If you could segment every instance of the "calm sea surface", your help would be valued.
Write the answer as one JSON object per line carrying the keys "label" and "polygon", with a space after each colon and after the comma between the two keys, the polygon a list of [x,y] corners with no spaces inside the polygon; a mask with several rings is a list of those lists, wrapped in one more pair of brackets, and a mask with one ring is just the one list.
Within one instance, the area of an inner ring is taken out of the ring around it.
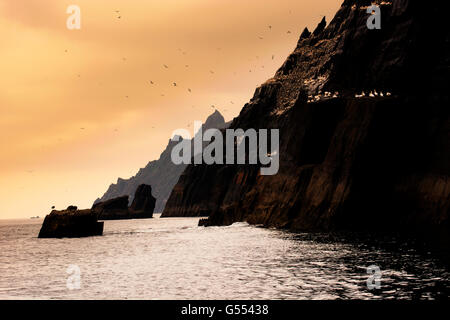
{"label": "calm sea surface", "polygon": [[[388,237],[384,246],[374,245],[369,239],[353,241],[319,234],[294,234],[283,231],[260,228],[241,223],[227,227],[197,228],[198,219],[161,219],[157,216],[147,220],[105,221],[104,236],[78,239],[37,239],[42,220],[0,220],[0,299],[388,299],[432,299],[449,297],[450,274],[448,268],[430,255],[416,252],[409,244],[398,245],[396,240]],[[378,284],[367,272],[367,267],[374,265],[381,269],[380,289],[369,290],[367,284]],[[72,286],[79,277],[79,290]]]}

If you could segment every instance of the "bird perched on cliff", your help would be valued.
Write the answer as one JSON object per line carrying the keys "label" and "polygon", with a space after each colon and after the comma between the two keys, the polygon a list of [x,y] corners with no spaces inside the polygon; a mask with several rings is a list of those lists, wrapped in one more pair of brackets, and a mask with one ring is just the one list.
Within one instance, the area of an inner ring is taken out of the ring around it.
{"label": "bird perched on cliff", "polygon": [[52,206],[51,209],[55,209],[55,206]]}

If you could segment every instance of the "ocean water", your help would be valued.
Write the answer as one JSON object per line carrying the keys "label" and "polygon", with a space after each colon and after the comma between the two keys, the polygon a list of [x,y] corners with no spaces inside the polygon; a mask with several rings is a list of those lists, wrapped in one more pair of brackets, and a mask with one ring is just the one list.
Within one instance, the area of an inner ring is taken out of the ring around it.
{"label": "ocean water", "polygon": [[[334,236],[315,234],[295,234],[284,231],[260,228],[241,223],[226,227],[197,228],[198,219],[161,219],[157,215],[155,219],[119,221],[105,221],[104,236],[76,239],[37,239],[42,220],[0,220],[0,299],[436,299],[449,297],[450,274],[448,268],[430,255],[418,252],[406,243],[398,246],[395,238],[383,239],[388,246],[376,245],[369,239],[350,240]],[[368,273],[368,266],[377,266],[372,271],[381,271],[374,275]]]}

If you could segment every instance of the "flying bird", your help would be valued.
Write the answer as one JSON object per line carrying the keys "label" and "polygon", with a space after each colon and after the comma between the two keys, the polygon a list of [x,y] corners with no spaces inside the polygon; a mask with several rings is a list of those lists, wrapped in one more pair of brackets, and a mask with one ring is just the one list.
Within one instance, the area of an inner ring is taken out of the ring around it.
{"label": "flying bird", "polygon": [[189,92],[193,92],[192,91],[189,87],[188,90]]}
{"label": "flying bird", "polygon": [[175,83],[174,81],[173,86],[175,86],[176,88],[177,84],[176,81]]}
{"label": "flying bird", "polygon": [[153,81],[149,81],[151,82],[149,83],[153,85],[155,83]]}
{"label": "flying bird", "polygon": [[169,68],[165,63],[164,66],[163,64],[164,68],[168,69]]}

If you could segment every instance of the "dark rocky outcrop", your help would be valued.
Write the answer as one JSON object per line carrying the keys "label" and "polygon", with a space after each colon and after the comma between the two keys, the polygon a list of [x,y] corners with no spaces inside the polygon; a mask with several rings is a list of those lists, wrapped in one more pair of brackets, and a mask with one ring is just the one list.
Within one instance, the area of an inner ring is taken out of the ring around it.
{"label": "dark rocky outcrop", "polygon": [[[119,178],[116,184],[112,184],[101,198],[96,200],[94,204],[123,196],[128,196],[130,205],[132,202],[136,191],[139,185],[144,184],[151,185],[153,189],[153,193],[156,198],[155,212],[162,212],[169,196],[173,188],[177,182],[182,172],[186,169],[186,164],[176,165],[171,161],[171,154],[173,147],[179,143],[170,141],[158,160],[150,162],[146,167],[142,169],[133,177],[129,179],[123,179]],[[221,114],[217,110],[209,116],[203,126],[203,130],[214,128],[222,129],[228,125]]]}
{"label": "dark rocky outcrop", "polygon": [[71,206],[64,210],[60,211],[54,210],[48,215],[46,216],[38,236],[40,238],[73,238],[93,236],[100,236],[103,232],[103,222],[98,222],[97,215],[90,210],[77,210],[76,206]]}
{"label": "dark rocky outcrop", "polygon": [[140,185],[137,190],[134,197],[132,204],[130,207],[130,211],[136,214],[152,217],[153,211],[155,207],[156,199],[152,195],[152,187],[149,185]]}
{"label": "dark rocky outcrop", "polygon": [[230,128],[276,128],[280,129],[280,170],[276,176],[260,176],[259,166],[250,165],[188,166],[175,186],[162,216],[210,216],[202,225],[227,225],[240,221],[274,227],[305,231],[358,230],[383,230],[411,231],[438,238],[439,243],[448,243],[450,231],[450,110],[449,106],[450,50],[449,28],[445,25],[448,3],[444,2],[425,3],[420,1],[396,0],[389,2],[374,1],[381,6],[382,16],[382,30],[369,30],[366,25],[368,15],[365,8],[373,1],[346,0],[328,27],[320,25],[313,35],[302,37],[296,48],[273,78],[257,89],[254,96],[232,123]]}
{"label": "dark rocky outcrop", "polygon": [[97,214],[100,220],[113,220],[136,219],[143,219],[152,218],[156,200],[152,194],[152,187],[148,185],[140,185],[137,189],[131,207],[127,207],[129,202],[128,196],[123,196],[94,204],[91,210],[96,214]]}

